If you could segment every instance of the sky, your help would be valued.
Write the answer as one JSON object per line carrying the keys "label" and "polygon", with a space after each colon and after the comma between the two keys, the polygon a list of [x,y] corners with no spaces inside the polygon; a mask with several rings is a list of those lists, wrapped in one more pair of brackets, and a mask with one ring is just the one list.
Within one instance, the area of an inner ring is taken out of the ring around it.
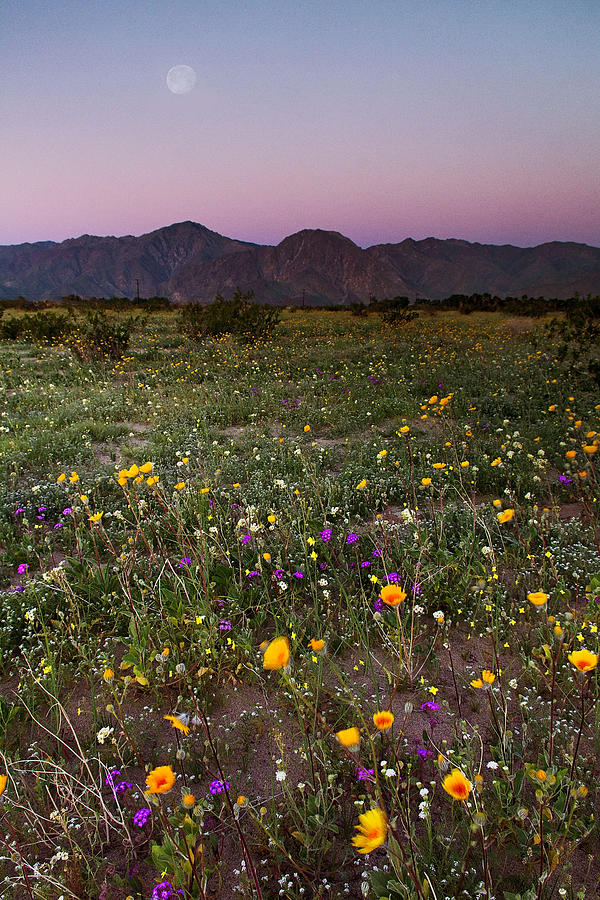
{"label": "sky", "polygon": [[[361,246],[430,236],[526,247],[553,240],[600,243],[600,2],[592,0],[283,0],[2,0],[0,7],[0,122],[0,244],[66,239],[83,234],[137,235],[188,219],[231,237],[272,245],[304,227],[341,231]],[[167,88],[166,73],[175,65],[189,65],[196,73],[195,87],[177,95]]]}

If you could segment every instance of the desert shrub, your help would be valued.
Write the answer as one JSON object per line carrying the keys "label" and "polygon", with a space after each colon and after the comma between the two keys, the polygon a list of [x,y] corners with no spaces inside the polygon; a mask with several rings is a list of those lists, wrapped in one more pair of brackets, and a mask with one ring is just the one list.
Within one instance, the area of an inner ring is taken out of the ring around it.
{"label": "desert shrub", "polygon": [[133,328],[138,320],[132,316],[126,319],[110,319],[97,312],[88,313],[70,344],[72,350],[81,360],[119,359],[127,352]]}
{"label": "desert shrub", "polygon": [[418,314],[415,310],[408,311],[409,302],[407,297],[398,297],[385,302],[385,306],[383,312],[383,321],[388,325],[395,327],[402,326],[417,318]]}
{"label": "desert shrub", "polygon": [[42,311],[24,317],[21,321],[21,335],[24,340],[52,344],[60,343],[71,332],[71,324],[67,315],[50,311]]}
{"label": "desert shrub", "polygon": [[264,306],[252,301],[253,291],[242,293],[238,287],[231,300],[226,300],[218,293],[212,304],[205,306],[194,303],[183,308],[179,315],[179,330],[192,341],[200,342],[207,337],[217,337],[230,333],[243,340],[265,339],[270,337],[279,321],[280,315],[278,309]]}
{"label": "desert shrub", "polygon": [[4,341],[10,341],[15,340],[20,336],[23,327],[22,320],[14,316],[4,318],[0,323],[0,339]]}
{"label": "desert shrub", "polygon": [[581,304],[568,310],[565,319],[554,318],[544,326],[536,338],[538,342],[546,340],[556,340],[556,357],[563,367],[564,371],[587,382],[600,384],[600,355],[598,349],[600,345],[600,325],[596,321],[594,308],[590,305]]}

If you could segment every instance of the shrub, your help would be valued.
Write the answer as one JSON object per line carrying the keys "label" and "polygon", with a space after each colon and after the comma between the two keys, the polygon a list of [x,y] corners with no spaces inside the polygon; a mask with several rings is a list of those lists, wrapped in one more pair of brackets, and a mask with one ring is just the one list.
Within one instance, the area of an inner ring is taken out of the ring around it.
{"label": "shrub", "polygon": [[22,338],[27,341],[53,344],[60,343],[71,332],[71,324],[67,315],[44,310],[27,316],[21,320]]}
{"label": "shrub", "polygon": [[14,316],[7,317],[0,324],[0,339],[7,341],[11,341],[15,340],[20,336],[23,327],[22,320]]}
{"label": "shrub", "polygon": [[110,319],[99,313],[87,313],[83,326],[79,328],[76,336],[70,344],[72,350],[81,360],[118,359],[125,354],[128,348],[132,330],[138,319],[132,317],[125,319]]}
{"label": "shrub", "polygon": [[181,332],[193,341],[200,342],[205,338],[231,334],[243,340],[265,339],[270,337],[279,320],[279,309],[267,307],[251,301],[254,291],[243,293],[237,288],[231,300],[226,300],[218,293],[212,304],[205,306],[194,303],[183,308],[179,315],[179,327]]}
{"label": "shrub", "polygon": [[417,318],[419,314],[413,310],[409,311],[407,308],[409,304],[408,298],[404,297],[397,297],[386,302],[383,311],[383,319],[385,323],[394,327],[402,326]]}

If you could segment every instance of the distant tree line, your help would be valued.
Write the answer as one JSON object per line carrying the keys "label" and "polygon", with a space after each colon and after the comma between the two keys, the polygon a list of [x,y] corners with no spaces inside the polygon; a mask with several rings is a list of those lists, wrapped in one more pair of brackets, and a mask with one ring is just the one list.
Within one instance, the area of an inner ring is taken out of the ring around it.
{"label": "distant tree line", "polygon": [[[562,313],[570,317],[576,314],[588,320],[600,318],[600,297],[589,295],[582,297],[576,292],[571,298],[547,298],[543,296],[533,297],[527,295],[499,297],[490,293],[474,293],[470,294],[453,294],[443,299],[416,298],[412,302],[407,295],[378,298],[372,295],[366,303],[356,301],[348,303],[317,303],[312,299],[306,305],[315,310],[334,311],[350,310],[354,316],[364,317],[374,313],[380,314],[388,324],[402,324],[414,317],[420,311],[429,312],[454,310],[464,314],[479,312],[500,312],[510,315],[533,317],[541,317],[550,314]],[[0,310],[19,309],[26,311],[60,308],[85,311],[92,309],[118,312],[136,309],[147,312],[194,307],[197,316],[201,308],[223,303],[223,297],[218,293],[210,304],[187,304],[175,303],[167,297],[154,296],[147,298],[110,297],[84,297],[74,294],[67,295],[60,298],[31,301],[22,296],[9,300],[0,300]],[[243,295],[239,286],[233,297],[239,302],[254,298],[254,292],[250,291]],[[295,311],[305,306],[297,300],[288,302],[287,308]],[[264,303],[255,299],[250,306],[273,307],[274,304]],[[285,302],[276,306],[286,306]]]}
{"label": "distant tree line", "polygon": [[511,315],[534,317],[540,317],[552,313],[572,313],[575,307],[592,319],[600,317],[600,297],[589,295],[582,299],[577,292],[573,297],[565,299],[524,296],[519,297],[507,296],[502,298],[488,293],[475,293],[470,295],[454,294],[442,300],[435,301],[420,299],[415,301],[415,307],[429,308],[434,307],[441,310],[455,310],[467,314],[474,312],[501,312]]}
{"label": "distant tree line", "polygon": [[85,310],[93,309],[113,311],[126,311],[136,308],[149,312],[171,309],[173,305],[168,297],[132,298],[114,296],[110,298],[100,297],[83,297],[76,294],[70,294],[59,298],[30,301],[21,295],[12,300],[0,299],[0,310],[19,309],[24,311],[53,309],[57,307],[76,310]]}

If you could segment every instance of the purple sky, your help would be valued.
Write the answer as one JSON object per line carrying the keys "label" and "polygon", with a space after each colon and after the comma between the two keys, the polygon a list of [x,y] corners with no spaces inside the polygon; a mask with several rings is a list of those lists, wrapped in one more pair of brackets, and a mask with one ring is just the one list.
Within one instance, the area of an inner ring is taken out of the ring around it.
{"label": "purple sky", "polygon": [[[305,0],[301,3],[270,0],[53,0],[4,0],[0,17],[2,161],[0,168],[0,244],[63,239],[83,234],[139,234],[188,218],[230,237],[273,244],[301,227],[340,230],[360,245],[434,236],[527,246],[554,239],[600,245],[600,3],[596,0],[359,0]],[[194,67],[198,82],[188,94],[173,94],[166,85],[167,70],[180,63]]]}

